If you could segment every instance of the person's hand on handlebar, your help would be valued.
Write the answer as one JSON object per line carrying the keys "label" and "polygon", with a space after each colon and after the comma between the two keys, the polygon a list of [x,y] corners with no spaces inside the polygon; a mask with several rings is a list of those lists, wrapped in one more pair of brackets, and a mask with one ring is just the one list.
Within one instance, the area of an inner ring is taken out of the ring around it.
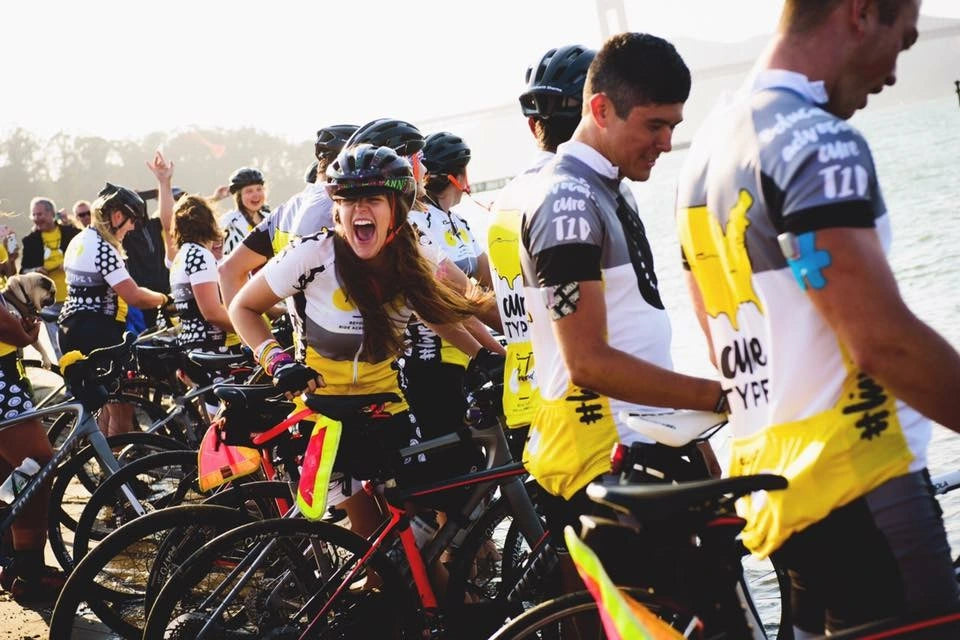
{"label": "person's hand on handlebar", "polygon": [[261,353],[260,359],[267,374],[273,378],[273,382],[278,391],[282,391],[287,399],[291,399],[303,393],[312,393],[318,388],[325,386],[323,378],[318,372],[311,368],[295,361],[291,355],[277,345],[265,353]]}

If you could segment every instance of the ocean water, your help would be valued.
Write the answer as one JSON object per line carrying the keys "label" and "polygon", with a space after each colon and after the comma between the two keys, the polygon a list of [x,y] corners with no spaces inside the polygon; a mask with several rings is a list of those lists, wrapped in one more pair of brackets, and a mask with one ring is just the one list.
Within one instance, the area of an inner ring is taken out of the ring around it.
{"label": "ocean water", "polygon": [[[902,294],[910,309],[956,348],[960,348],[960,109],[955,95],[949,94],[940,99],[860,112],[852,121],[870,143],[893,228],[893,243],[889,258]],[[687,153],[681,149],[660,157],[649,182],[633,184],[639,207],[653,249],[662,298],[669,313],[673,328],[672,354],[677,371],[709,377],[715,376],[707,359],[706,342],[696,322],[683,281],[679,247],[674,224],[674,200],[677,176]],[[960,468],[960,435],[936,425],[929,453],[929,468],[934,475]],[[775,583],[764,564],[746,563],[752,591],[764,618],[774,617],[778,606]],[[948,536],[955,556],[960,552],[960,491],[941,497]],[[469,205],[463,207],[480,236],[485,236],[484,211]],[[723,430],[713,442],[723,462],[726,447]]]}

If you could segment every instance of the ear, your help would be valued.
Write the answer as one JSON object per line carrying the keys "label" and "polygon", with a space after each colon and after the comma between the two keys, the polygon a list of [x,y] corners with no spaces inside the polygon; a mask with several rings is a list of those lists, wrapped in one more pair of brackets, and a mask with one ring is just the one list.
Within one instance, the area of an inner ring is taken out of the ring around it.
{"label": "ear", "polygon": [[876,4],[875,0],[850,0],[847,8],[846,15],[847,21],[854,33],[861,34],[866,31],[870,19],[871,13],[876,11]]}
{"label": "ear", "polygon": [[590,114],[596,125],[601,128],[606,128],[610,117],[612,113],[613,106],[610,102],[609,98],[603,93],[597,93],[590,96],[588,103]]}
{"label": "ear", "polygon": [[531,133],[535,136],[536,136],[536,122],[535,118],[531,116],[532,117],[528,117],[528,127]]}

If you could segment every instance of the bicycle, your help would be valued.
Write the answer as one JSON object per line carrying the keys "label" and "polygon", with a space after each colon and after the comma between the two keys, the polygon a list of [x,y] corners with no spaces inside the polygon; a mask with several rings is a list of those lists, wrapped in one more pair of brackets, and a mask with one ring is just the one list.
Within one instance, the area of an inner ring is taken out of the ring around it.
{"label": "bicycle", "polygon": [[[228,632],[234,637],[297,637],[317,633],[321,624],[327,634],[362,635],[372,622],[382,628],[387,620],[398,634],[442,633],[445,622],[427,572],[496,485],[515,508],[517,517],[536,558],[550,546],[519,477],[525,474],[521,464],[510,462],[506,438],[498,424],[484,429],[469,428],[469,440],[485,444],[486,470],[408,489],[392,486],[380,491],[368,482],[364,490],[378,501],[385,519],[367,539],[329,523],[290,518],[254,523],[232,530],[209,542],[184,562],[160,592],[149,615],[144,637],[215,637]],[[418,549],[409,522],[407,503],[423,504],[439,493],[462,487],[474,487],[458,513],[448,513],[448,520],[422,549]],[[308,408],[354,427],[359,414],[372,405],[399,399],[391,394],[349,397],[307,396]],[[455,433],[402,449],[395,455],[408,458],[460,443],[467,435]],[[406,557],[402,572],[392,558]],[[396,535],[400,542],[387,544]]]}
{"label": "bicycle", "polygon": [[[75,398],[53,405],[21,414],[15,418],[0,421],[0,430],[31,419],[54,414],[66,414],[75,416],[75,424],[65,438],[63,446],[54,450],[53,456],[26,484],[19,495],[0,514],[0,534],[5,533],[47,479],[55,473],[60,474],[62,470],[61,463],[68,460],[67,467],[78,461],[78,447],[85,442],[91,444],[82,453],[96,460],[108,473],[115,473],[121,466],[112,449],[121,441],[104,437],[96,423],[94,414],[102,405],[108,394],[102,384],[117,376],[117,365],[128,352],[133,341],[129,333],[121,344],[92,351],[86,358],[73,363],[64,372],[67,383]],[[51,527],[56,517],[59,504],[51,499]],[[132,493],[126,496],[136,507],[137,499]]]}

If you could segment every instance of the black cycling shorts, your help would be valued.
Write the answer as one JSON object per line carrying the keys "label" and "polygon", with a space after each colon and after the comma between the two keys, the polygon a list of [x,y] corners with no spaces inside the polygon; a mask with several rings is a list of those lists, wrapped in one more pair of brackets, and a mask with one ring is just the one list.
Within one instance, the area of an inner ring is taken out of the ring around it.
{"label": "black cycling shorts", "polygon": [[98,348],[114,346],[122,342],[125,325],[113,318],[97,312],[77,312],[60,323],[58,337],[61,352],[65,354],[76,349],[85,355]]}
{"label": "black cycling shorts", "polygon": [[957,606],[958,589],[939,504],[934,496],[928,473],[924,470],[893,478],[860,498],[831,512],[826,518],[792,536],[774,555],[775,562],[789,571],[792,591],[791,596],[795,626],[806,632],[820,634],[825,630],[836,631],[881,619],[912,614],[937,613]]}

